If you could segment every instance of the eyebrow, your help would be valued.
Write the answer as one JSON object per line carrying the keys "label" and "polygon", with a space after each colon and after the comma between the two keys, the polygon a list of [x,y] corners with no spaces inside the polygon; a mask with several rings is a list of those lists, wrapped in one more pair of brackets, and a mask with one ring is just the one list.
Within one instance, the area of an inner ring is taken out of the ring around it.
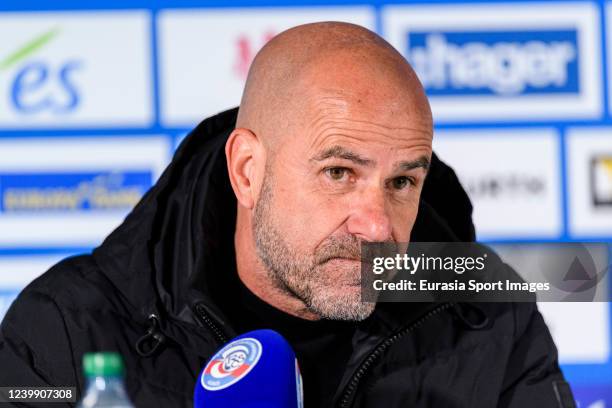
{"label": "eyebrow", "polygon": [[367,166],[371,167],[377,163],[373,160],[365,158],[355,153],[340,146],[333,146],[323,151],[313,158],[313,160],[318,161],[323,161],[330,158],[338,158],[348,160],[362,166]]}
{"label": "eyebrow", "polygon": [[422,156],[417,159],[410,161],[403,161],[394,166],[395,167],[402,170],[407,171],[418,168],[422,168],[427,172],[430,167],[430,160],[426,156]]}
{"label": "eyebrow", "polygon": [[[371,167],[377,163],[374,160],[365,158],[356,153],[339,146],[333,146],[324,150],[313,158],[312,160],[319,161],[323,161],[330,158],[338,158],[351,161],[359,165]],[[417,159],[409,161],[401,161],[393,167],[399,170],[409,171],[418,168],[422,168],[427,172],[430,167],[430,161],[426,156],[422,156]]]}

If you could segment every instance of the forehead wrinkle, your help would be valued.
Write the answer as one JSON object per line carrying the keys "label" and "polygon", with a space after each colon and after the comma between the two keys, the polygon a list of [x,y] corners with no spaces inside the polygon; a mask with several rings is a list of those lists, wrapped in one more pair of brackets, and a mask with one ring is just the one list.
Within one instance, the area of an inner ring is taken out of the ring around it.
{"label": "forehead wrinkle", "polygon": [[[411,138],[424,138],[431,141],[433,133],[430,125],[426,124],[417,127],[405,126],[392,126],[374,122],[370,120],[362,119],[358,119],[347,117],[349,109],[349,101],[343,98],[327,94],[323,94],[311,98],[311,103],[315,101],[314,108],[314,113],[309,125],[311,135],[310,142],[311,147],[318,144],[318,140],[334,132],[345,134],[348,132],[373,134],[396,141],[405,140],[406,136],[398,135],[394,135],[394,133],[403,132],[408,132],[412,133]],[[326,90],[329,92],[333,92],[338,95],[343,93],[336,91]],[[414,135],[416,133],[421,135]]]}
{"label": "forehead wrinkle", "polygon": [[340,105],[345,105],[347,96],[352,94],[351,90],[347,89],[337,89],[324,87],[320,87],[316,90],[319,91],[310,99],[315,99],[314,103],[316,104],[319,100],[320,102],[333,104]]}
{"label": "forehead wrinkle", "polygon": [[319,98],[314,109],[315,112],[310,122],[311,129],[319,126],[323,122],[333,120],[332,117],[342,117],[347,114],[348,107],[348,103],[335,97],[328,96]]}
{"label": "forehead wrinkle", "polygon": [[[416,127],[406,127],[400,126],[396,127],[392,126],[388,126],[365,120],[347,119],[343,120],[333,119],[318,121],[321,123],[316,123],[312,125],[320,124],[323,127],[343,129],[359,132],[371,133],[391,136],[387,133],[377,129],[378,128],[394,133],[399,132],[414,132],[422,134],[427,137],[431,137],[431,131]],[[347,122],[356,124],[357,125],[364,125],[369,128],[347,127]]]}
{"label": "forehead wrinkle", "polygon": [[[422,142],[428,146],[431,144],[431,133],[423,130],[406,127],[391,127],[383,126],[366,121],[350,121],[359,123],[369,125],[370,129],[365,129],[346,126],[346,121],[330,120],[326,120],[322,119],[312,127],[313,136],[309,147],[313,148],[324,143],[325,140],[334,137],[340,137],[354,140],[359,142],[363,142],[366,135],[375,135],[380,137],[376,141],[390,140],[392,142],[397,142],[398,146],[402,145]],[[409,136],[409,142],[407,136],[395,135],[398,131],[407,132],[417,132]]]}
{"label": "forehead wrinkle", "polygon": [[[350,101],[348,97],[356,100],[358,105],[362,100],[351,92],[331,89],[322,89],[323,94],[315,95],[307,99],[311,99],[310,104],[314,105],[315,115],[311,125],[315,125],[320,121],[325,119],[325,115],[333,114],[335,113],[340,114],[338,118],[330,118],[329,121],[339,121],[343,120],[350,121],[355,123],[381,127],[392,131],[397,130],[401,131],[403,130],[423,132],[432,134],[430,123],[426,119],[421,127],[390,126],[370,121],[346,117],[350,110],[350,106],[356,104]],[[399,109],[399,113],[403,112]]]}

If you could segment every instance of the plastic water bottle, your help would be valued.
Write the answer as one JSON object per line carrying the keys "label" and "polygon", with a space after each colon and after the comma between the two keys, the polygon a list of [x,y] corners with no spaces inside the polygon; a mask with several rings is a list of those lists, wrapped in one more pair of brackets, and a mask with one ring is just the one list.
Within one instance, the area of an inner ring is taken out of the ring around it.
{"label": "plastic water bottle", "polygon": [[121,356],[117,353],[104,352],[100,353],[88,353],[84,355],[83,362],[84,373],[87,380],[87,384],[84,396],[77,406],[79,408],[134,408],[127,395],[124,385],[123,377],[124,373],[124,368]]}

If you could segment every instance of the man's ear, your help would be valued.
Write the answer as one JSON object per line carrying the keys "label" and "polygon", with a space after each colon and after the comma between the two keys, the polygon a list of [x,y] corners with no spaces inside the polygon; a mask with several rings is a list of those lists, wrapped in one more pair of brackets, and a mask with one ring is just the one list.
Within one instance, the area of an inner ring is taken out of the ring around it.
{"label": "man's ear", "polygon": [[244,128],[236,128],[229,137],[225,147],[225,151],[229,177],[233,190],[240,205],[250,209],[254,207],[259,186],[258,167],[265,166],[265,152],[262,143],[252,131]]}

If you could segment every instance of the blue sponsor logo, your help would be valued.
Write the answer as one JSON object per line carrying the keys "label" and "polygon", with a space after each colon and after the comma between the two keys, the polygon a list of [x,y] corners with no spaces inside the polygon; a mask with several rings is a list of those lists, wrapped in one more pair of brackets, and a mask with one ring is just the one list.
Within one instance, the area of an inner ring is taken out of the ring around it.
{"label": "blue sponsor logo", "polygon": [[49,172],[41,173],[10,173],[0,174],[0,212],[11,213],[61,211],[129,210],[137,203],[145,192],[151,187],[153,178],[151,171],[126,171],[122,172],[105,172],[53,173]]}
{"label": "blue sponsor logo", "polygon": [[579,68],[579,53],[576,29],[564,30],[538,30],[444,31],[410,32],[408,36],[408,45],[407,56],[413,65],[428,94],[432,96],[515,96],[519,95],[576,94],[580,93]]}
{"label": "blue sponsor logo", "polygon": [[61,30],[56,27],[31,38],[23,44],[19,44],[10,54],[0,56],[0,75],[4,75],[6,71],[15,68],[12,77],[8,95],[11,106],[18,112],[22,114],[35,114],[41,112],[49,112],[55,114],[66,114],[75,111],[80,103],[81,97],[74,77],[82,68],[83,64],[81,60],[70,58],[60,63],[50,63],[35,56],[37,52],[45,47],[59,36]]}

